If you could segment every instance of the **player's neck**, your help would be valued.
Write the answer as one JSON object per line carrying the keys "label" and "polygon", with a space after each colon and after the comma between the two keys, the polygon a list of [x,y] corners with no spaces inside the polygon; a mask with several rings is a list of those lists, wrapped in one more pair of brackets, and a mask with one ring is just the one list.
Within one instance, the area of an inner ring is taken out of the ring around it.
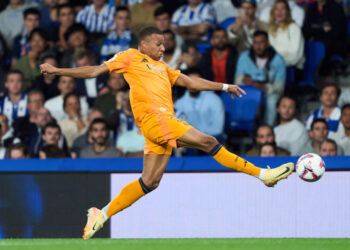
{"label": "player's neck", "polygon": [[16,104],[20,101],[22,94],[23,93],[15,94],[11,94],[10,92],[9,96],[9,100],[10,99],[12,103]]}

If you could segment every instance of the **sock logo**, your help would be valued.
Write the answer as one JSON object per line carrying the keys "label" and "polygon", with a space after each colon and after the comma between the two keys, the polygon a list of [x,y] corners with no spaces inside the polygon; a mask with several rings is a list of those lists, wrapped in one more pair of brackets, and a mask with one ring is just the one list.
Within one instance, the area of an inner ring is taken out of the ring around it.
{"label": "sock logo", "polygon": [[235,161],[236,163],[239,157],[237,156],[236,156]]}
{"label": "sock logo", "polygon": [[244,162],[244,167],[246,167],[247,163],[246,159]]}

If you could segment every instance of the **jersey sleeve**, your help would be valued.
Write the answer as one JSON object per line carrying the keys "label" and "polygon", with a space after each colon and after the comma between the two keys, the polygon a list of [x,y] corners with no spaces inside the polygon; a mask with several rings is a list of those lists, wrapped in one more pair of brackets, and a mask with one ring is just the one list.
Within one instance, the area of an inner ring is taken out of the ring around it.
{"label": "jersey sleeve", "polygon": [[104,62],[104,63],[108,68],[110,73],[125,73],[131,62],[133,55],[135,54],[133,50],[132,49],[128,49],[128,50],[120,52],[116,54],[109,60]]}
{"label": "jersey sleeve", "polygon": [[170,82],[172,86],[173,86],[180,75],[181,71],[180,73],[180,70],[176,70],[169,67],[167,67],[167,70]]}

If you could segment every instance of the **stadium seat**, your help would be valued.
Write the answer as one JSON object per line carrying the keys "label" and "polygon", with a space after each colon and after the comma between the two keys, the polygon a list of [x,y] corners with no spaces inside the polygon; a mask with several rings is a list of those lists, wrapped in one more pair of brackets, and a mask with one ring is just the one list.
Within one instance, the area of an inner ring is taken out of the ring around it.
{"label": "stadium seat", "polygon": [[226,30],[231,24],[235,23],[236,17],[230,17],[228,18],[227,18],[223,21],[220,23],[220,27]]}
{"label": "stadium seat", "polygon": [[211,48],[213,46],[209,43],[200,43],[196,45],[196,47],[198,51],[200,54],[204,54],[207,50]]}

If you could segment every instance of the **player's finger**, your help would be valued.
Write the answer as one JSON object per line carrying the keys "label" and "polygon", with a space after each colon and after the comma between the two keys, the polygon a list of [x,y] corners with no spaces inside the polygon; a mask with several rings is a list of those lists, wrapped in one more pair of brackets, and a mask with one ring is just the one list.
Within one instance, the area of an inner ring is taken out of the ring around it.
{"label": "player's finger", "polygon": [[237,85],[238,90],[245,95],[246,95],[246,93],[243,89],[238,86]]}
{"label": "player's finger", "polygon": [[234,88],[233,93],[238,97],[242,97],[242,94],[237,90],[239,89]]}
{"label": "player's finger", "polygon": [[233,94],[234,93],[230,93],[231,98],[234,99],[235,98]]}

